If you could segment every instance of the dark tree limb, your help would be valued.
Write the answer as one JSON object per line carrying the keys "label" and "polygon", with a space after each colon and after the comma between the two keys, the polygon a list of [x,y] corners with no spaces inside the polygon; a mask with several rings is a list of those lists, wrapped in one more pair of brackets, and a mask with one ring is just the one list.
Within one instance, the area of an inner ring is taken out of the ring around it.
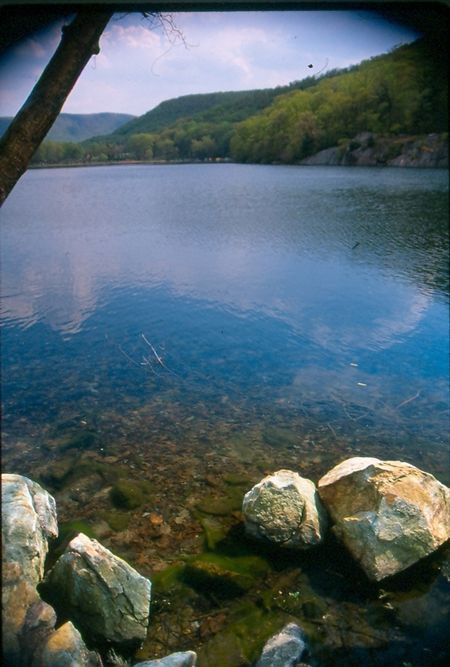
{"label": "dark tree limb", "polygon": [[2,204],[16,183],[25,171],[32,156],[47,134],[59,114],[66,99],[91,56],[99,52],[99,40],[113,12],[105,7],[92,10],[81,9],[69,26],[64,28],[60,44],[26,101],[12,122],[0,141],[0,205]]}

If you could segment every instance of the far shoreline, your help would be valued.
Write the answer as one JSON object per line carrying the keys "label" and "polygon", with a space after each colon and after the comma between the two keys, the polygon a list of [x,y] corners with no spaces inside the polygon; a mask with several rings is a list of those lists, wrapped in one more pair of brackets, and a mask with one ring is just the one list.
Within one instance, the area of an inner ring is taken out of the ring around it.
{"label": "far shoreline", "polygon": [[82,168],[132,166],[165,166],[188,165],[209,165],[226,164],[256,166],[310,167],[308,168],[329,167],[356,168],[355,167],[384,169],[389,168],[395,169],[448,170],[449,166],[400,165],[388,164],[320,164],[288,163],[274,162],[270,163],[248,162],[239,162],[228,159],[221,159],[200,160],[175,160],[145,161],[133,160],[110,162],[67,163],[29,165],[28,170],[62,169],[65,168]]}

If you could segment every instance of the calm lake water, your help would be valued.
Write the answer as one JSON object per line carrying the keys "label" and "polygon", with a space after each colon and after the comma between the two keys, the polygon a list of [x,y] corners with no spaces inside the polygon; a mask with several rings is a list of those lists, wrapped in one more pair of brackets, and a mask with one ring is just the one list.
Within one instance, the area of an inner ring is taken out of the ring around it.
{"label": "calm lake water", "polygon": [[[267,473],[285,466],[316,481],[331,467],[352,454],[409,461],[449,484],[448,437],[448,172],[441,170],[224,165],[127,166],[29,171],[1,210],[3,469],[39,479],[56,497],[61,521],[84,520],[99,539],[151,577],[201,551],[207,527],[239,532],[236,498]],[[286,601],[260,607],[262,583],[238,600],[219,601],[178,581],[174,588],[156,585],[153,633],[141,655],[151,657],[183,648],[202,648],[200,666],[239,667],[244,659],[218,655],[216,646],[238,623],[259,609],[276,627],[288,617],[298,619],[307,629],[322,665],[448,665],[447,646],[450,566],[442,554],[389,591],[389,601],[367,583],[336,545],[331,548],[337,570],[323,577],[321,558],[275,564],[273,559],[264,584]],[[114,508],[109,493],[118,476],[135,484],[150,483],[151,491],[137,508]],[[318,608],[291,606],[303,589]],[[205,505],[226,499],[232,503],[226,512],[209,512]],[[178,607],[177,622],[167,602]]]}

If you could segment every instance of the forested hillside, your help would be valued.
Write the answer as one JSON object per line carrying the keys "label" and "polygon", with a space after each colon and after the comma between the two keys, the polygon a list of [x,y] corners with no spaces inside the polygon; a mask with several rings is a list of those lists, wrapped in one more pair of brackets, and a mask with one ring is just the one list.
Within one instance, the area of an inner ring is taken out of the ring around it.
{"label": "forested hillside", "polygon": [[447,61],[442,44],[432,44],[420,40],[345,70],[328,72],[319,78],[310,77],[285,87],[261,90],[191,95],[164,102],[144,115],[125,124],[108,136],[99,136],[77,145],[44,142],[33,161],[44,164],[63,161],[94,162],[138,160],[155,161],[230,159],[243,162],[296,163],[324,149],[334,146],[347,146],[350,140],[361,132],[370,132],[385,137],[416,136],[447,132],[448,106]]}
{"label": "forested hillside", "polygon": [[[48,134],[47,139],[60,142],[79,142],[96,135],[107,135],[134,118],[134,116],[127,114],[104,112],[106,113],[84,114],[73,114],[63,113],[59,115],[55,123]],[[12,120],[12,117],[0,117],[0,136],[4,133]]]}
{"label": "forested hillside", "polygon": [[297,91],[281,96],[269,108],[240,124],[233,135],[231,143],[231,155],[235,160],[255,162],[296,162],[320,150],[340,143],[364,131],[368,131],[385,135],[413,135],[447,131],[448,103],[447,72],[440,58],[422,42],[402,47],[387,56],[380,56],[363,63],[357,69],[320,82],[315,86],[305,91]]}

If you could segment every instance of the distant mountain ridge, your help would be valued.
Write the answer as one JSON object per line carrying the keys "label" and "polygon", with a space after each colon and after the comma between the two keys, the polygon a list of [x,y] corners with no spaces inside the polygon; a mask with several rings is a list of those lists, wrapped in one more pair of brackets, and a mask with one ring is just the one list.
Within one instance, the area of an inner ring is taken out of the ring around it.
{"label": "distant mountain ridge", "polygon": [[[64,113],[60,114],[46,137],[47,140],[66,142],[80,142],[94,136],[100,136],[112,133],[121,126],[133,120],[136,116],[121,113],[101,112],[103,113],[85,114],[72,114]],[[0,117],[0,136],[4,133],[12,120],[12,117]]]}

